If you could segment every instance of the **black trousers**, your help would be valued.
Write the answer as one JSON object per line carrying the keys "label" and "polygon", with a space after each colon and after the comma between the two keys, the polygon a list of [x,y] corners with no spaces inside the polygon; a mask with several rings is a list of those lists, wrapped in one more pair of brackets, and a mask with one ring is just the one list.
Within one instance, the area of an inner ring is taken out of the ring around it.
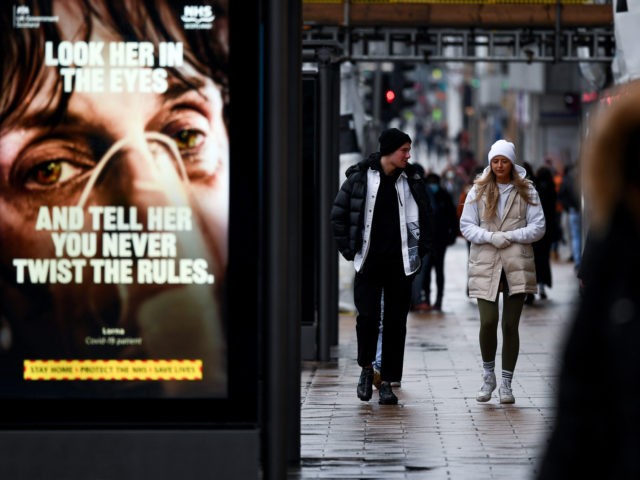
{"label": "black trousers", "polygon": [[[444,271],[444,263],[447,246],[436,246],[429,255],[425,256],[426,260],[426,264],[422,267],[425,269],[423,280],[423,289],[425,293],[427,303],[431,305],[437,304],[441,305],[443,296],[445,280]],[[432,271],[435,270],[436,290],[437,288],[435,300],[431,303],[431,289]]]}
{"label": "black trousers", "polygon": [[357,312],[356,327],[358,349],[357,362],[362,367],[371,365],[375,360],[381,312],[381,299],[384,303],[381,377],[382,381],[396,381],[402,378],[406,332],[407,317],[410,306],[413,275],[406,277],[401,261],[384,258],[368,258],[362,270],[356,273],[354,281],[354,301]]}

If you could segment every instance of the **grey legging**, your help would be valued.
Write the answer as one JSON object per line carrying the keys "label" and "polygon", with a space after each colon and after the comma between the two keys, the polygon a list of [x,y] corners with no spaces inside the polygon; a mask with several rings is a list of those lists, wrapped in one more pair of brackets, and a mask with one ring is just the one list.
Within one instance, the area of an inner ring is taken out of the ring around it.
{"label": "grey legging", "polygon": [[[518,330],[520,318],[524,303],[525,293],[510,296],[505,293],[503,299],[502,332],[503,336],[502,357],[502,370],[513,372],[515,368],[519,351],[519,334]],[[499,293],[494,302],[478,298],[478,306],[480,318],[480,328],[479,337],[482,360],[486,362],[495,361],[497,346],[497,330],[499,318]]]}

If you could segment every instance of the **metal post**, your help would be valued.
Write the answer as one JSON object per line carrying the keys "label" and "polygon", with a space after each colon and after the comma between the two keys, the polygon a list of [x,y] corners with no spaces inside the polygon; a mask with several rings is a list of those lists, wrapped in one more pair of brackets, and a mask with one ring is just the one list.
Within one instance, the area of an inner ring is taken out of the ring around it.
{"label": "metal post", "polygon": [[556,0],[556,11],[555,34],[555,41],[554,62],[559,62],[561,58],[561,39],[560,37],[562,33],[561,25],[561,21],[562,5],[561,0]]}
{"label": "metal post", "polygon": [[299,458],[299,443],[300,347],[299,319],[300,315],[299,296],[295,289],[299,287],[300,199],[300,98],[301,6],[298,2],[269,1],[269,8],[265,8],[265,76],[264,98],[266,112],[264,130],[265,153],[264,172],[266,181],[264,195],[266,210],[263,227],[266,243],[264,263],[265,267],[264,288],[265,315],[264,322],[264,349],[262,433],[263,478],[267,480],[279,480],[286,477],[288,460]]}
{"label": "metal post", "polygon": [[330,357],[330,348],[334,341],[337,325],[338,283],[337,275],[338,267],[338,259],[330,222],[330,212],[337,189],[339,106],[339,93],[336,87],[339,77],[336,63],[332,63],[332,50],[327,48],[319,50],[320,108],[320,143],[319,166],[319,184],[320,194],[318,211],[319,217],[319,260],[318,264],[319,274],[318,311],[319,343],[318,354],[320,361],[328,361]]}
{"label": "metal post", "polygon": [[[302,224],[302,188],[304,188],[302,158],[302,74],[301,70],[302,58],[301,38],[302,24],[301,2],[286,2],[289,4],[288,39],[289,49],[285,50],[288,61],[287,70],[289,78],[288,87],[289,96],[285,103],[288,108],[287,116],[286,167],[289,171],[288,182],[288,203],[289,215],[284,217],[284,221],[289,221],[289,231],[286,239],[280,239],[287,249],[289,262],[288,319],[286,327],[288,336],[286,373],[287,437],[287,464],[298,464],[300,460],[300,438],[301,434],[300,415],[301,349],[302,285],[301,279],[303,266],[301,261],[303,229]],[[275,371],[274,376],[282,376]]]}

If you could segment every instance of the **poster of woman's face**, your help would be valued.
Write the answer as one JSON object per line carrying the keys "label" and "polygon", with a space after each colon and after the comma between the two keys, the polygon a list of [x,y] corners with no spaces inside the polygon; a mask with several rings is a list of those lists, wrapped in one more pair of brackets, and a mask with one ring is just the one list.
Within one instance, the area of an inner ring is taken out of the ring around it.
{"label": "poster of woman's face", "polygon": [[0,71],[0,265],[0,382],[5,391],[20,395],[222,397],[227,393],[225,278],[228,260],[229,182],[228,89],[228,28],[225,3],[155,1],[153,9],[138,1],[52,0],[45,2],[23,2],[2,7]]}

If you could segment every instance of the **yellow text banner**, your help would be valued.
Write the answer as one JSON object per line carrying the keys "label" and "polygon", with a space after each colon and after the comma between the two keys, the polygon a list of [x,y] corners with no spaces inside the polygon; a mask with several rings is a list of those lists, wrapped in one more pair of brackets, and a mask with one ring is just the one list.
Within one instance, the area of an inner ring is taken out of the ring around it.
{"label": "yellow text banner", "polygon": [[167,359],[157,360],[141,360],[24,360],[24,379],[35,381],[64,380],[97,381],[136,381],[181,380],[193,381],[202,380],[202,360]]}

